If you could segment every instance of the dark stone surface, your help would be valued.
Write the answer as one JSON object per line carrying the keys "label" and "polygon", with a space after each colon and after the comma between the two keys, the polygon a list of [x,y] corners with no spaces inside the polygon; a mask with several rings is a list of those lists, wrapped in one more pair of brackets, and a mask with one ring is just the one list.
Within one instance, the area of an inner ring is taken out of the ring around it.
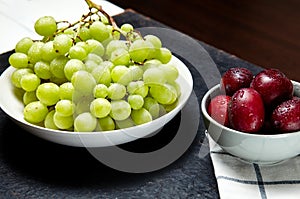
{"label": "dark stone surface", "polygon": [[[0,198],[212,198],[219,198],[217,185],[210,157],[208,155],[202,158],[198,156],[200,148],[208,150],[204,134],[205,128],[201,117],[197,135],[189,149],[176,161],[170,165],[158,171],[140,174],[125,173],[110,168],[99,162],[84,148],[69,147],[51,143],[36,137],[18,127],[0,109]],[[120,146],[130,151],[141,152],[151,151],[164,146],[172,140],[176,128],[179,124],[181,114],[178,114],[169,124],[165,126],[162,132],[150,138],[139,140]],[[229,67],[238,66],[246,67],[256,73],[261,69],[253,65],[212,47],[200,42],[204,48],[208,51],[221,73],[225,72]],[[128,11],[114,18],[120,24],[128,22],[136,27],[155,26],[162,26],[164,25],[134,12]],[[188,61],[182,58],[192,73],[194,80],[194,89],[199,103],[207,89],[202,78]],[[0,56],[1,66],[1,73],[8,65],[7,60],[9,53]],[[2,93],[0,97],[6,97]]]}

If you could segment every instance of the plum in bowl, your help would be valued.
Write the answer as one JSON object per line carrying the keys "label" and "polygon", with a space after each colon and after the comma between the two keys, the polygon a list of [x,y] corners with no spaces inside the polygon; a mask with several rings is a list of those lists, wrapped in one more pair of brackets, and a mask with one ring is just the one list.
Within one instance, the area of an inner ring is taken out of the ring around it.
{"label": "plum in bowl", "polygon": [[[220,83],[210,89],[204,96],[201,103],[201,109],[206,128],[209,135],[223,150],[237,157],[242,160],[253,163],[262,164],[275,164],[286,160],[296,156],[300,153],[300,131],[289,132],[285,133],[271,132],[265,132],[262,130],[258,133],[250,133],[239,131],[227,126],[222,125],[221,123],[212,118],[208,112],[208,107],[210,103],[211,99],[222,94]],[[299,97],[300,97],[300,83],[292,80],[293,88],[294,86],[293,95]]]}

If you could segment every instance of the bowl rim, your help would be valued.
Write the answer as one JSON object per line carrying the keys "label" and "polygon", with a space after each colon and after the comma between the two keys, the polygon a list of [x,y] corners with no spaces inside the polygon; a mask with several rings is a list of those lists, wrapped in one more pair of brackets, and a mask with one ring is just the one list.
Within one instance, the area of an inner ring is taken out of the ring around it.
{"label": "bowl rim", "polygon": [[[208,100],[213,92],[214,92],[218,89],[220,89],[220,84],[217,84],[209,89],[205,94],[202,99],[201,104],[201,110],[204,117],[208,119],[210,123],[212,123],[220,128],[221,128],[229,132],[243,136],[247,136],[255,138],[259,137],[270,138],[275,138],[273,139],[280,138],[290,136],[296,136],[300,135],[300,131],[283,133],[275,134],[266,134],[250,133],[239,131],[225,126],[219,123],[215,120],[208,114],[206,105]],[[295,87],[295,85],[300,88],[300,83],[296,81],[292,80],[291,81],[292,83]]]}

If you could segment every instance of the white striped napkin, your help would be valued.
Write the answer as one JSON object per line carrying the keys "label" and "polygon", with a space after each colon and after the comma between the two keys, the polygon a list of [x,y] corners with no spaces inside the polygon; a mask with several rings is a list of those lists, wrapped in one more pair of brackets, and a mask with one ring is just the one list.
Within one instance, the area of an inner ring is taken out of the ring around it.
{"label": "white striped napkin", "polygon": [[222,199],[295,199],[300,199],[300,156],[288,160],[279,164],[270,166],[266,166],[244,162],[237,158],[225,152],[208,136],[210,147],[210,155],[214,166],[215,176],[217,180],[220,197]]}

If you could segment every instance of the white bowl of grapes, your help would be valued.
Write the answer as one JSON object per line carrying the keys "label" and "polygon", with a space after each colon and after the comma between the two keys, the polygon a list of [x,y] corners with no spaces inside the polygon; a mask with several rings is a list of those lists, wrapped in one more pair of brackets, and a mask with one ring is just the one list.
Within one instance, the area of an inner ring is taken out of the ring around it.
{"label": "white bowl of grapes", "polygon": [[15,51],[9,58],[10,66],[0,76],[0,91],[6,95],[1,95],[0,102],[0,107],[13,121],[32,134],[49,141],[63,145],[79,147],[101,147],[117,145],[133,141],[158,131],[175,116],[179,113],[189,98],[192,91],[193,81],[191,74],[186,65],[167,48],[163,46],[162,41],[156,35],[142,35],[130,24],[124,24],[117,26],[113,19],[99,6],[90,1],[86,0],[89,7],[89,12],[73,23],[63,21],[58,23],[52,16],[42,16],[34,24],[34,29],[41,39],[36,41],[26,36],[16,43]]}

